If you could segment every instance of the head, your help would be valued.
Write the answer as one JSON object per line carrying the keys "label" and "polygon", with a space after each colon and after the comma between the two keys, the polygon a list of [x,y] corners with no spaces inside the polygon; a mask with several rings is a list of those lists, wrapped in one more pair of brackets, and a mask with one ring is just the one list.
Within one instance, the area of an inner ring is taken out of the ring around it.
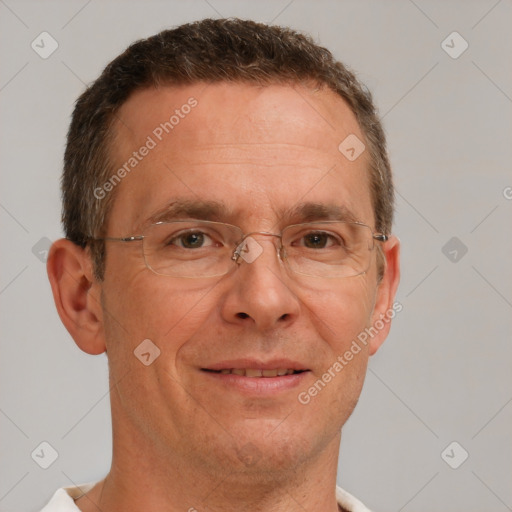
{"label": "head", "polygon": [[[377,350],[389,331],[389,321],[380,321],[391,311],[398,280],[398,239],[376,242],[369,267],[357,276],[337,278],[313,277],[294,274],[277,255],[275,237],[253,235],[264,251],[253,263],[234,264],[226,275],[195,279],[157,275],[146,266],[140,242],[118,243],[104,239],[142,234],[152,219],[192,217],[239,226],[242,232],[279,233],[290,224],[337,219],[333,211],[343,211],[345,217],[370,226],[372,231],[390,235],[393,215],[393,187],[384,134],[369,93],[330,52],[292,30],[240,20],[202,20],[135,43],[113,61],[77,101],[68,136],[63,177],[63,221],[67,239],[55,242],[47,265],[60,316],[78,345],[88,353],[108,352],[110,372],[114,429],[138,436],[140,443],[172,458],[186,458],[199,466],[215,468],[219,460],[232,460],[241,473],[291,467],[320,455],[336,438],[359,398],[369,356]],[[232,386],[215,373],[223,365],[234,363],[248,367],[256,362],[305,369],[275,394],[255,395],[255,378]],[[357,159],[348,159],[338,147],[350,135],[365,148]],[[384,326],[354,349],[353,341],[379,320]],[[146,366],[135,355],[141,345],[152,362]],[[253,465],[239,454],[252,450]],[[349,350],[354,354],[347,362],[338,359]]]}

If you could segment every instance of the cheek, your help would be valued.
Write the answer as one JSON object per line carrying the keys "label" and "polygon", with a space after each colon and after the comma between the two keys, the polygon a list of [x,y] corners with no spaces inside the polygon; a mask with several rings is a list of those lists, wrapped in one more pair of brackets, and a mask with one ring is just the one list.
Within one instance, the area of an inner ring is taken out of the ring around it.
{"label": "cheek", "polygon": [[322,358],[324,368],[314,376],[315,381],[310,383],[311,387],[304,389],[300,404],[307,403],[315,410],[315,414],[326,414],[331,417],[333,425],[343,425],[350,415],[358,400],[364,381],[369,354],[368,345],[359,341],[358,336],[370,325],[374,299],[367,276],[362,276],[346,281],[340,282],[338,287],[324,288],[321,293],[310,293],[305,300],[311,312],[310,318],[318,334],[325,342],[326,352]]}
{"label": "cheek", "polygon": [[[210,316],[215,305],[214,293],[209,293],[215,285],[183,283],[160,276],[146,275],[142,272],[130,280],[113,279],[106,286],[102,296],[106,340],[111,381],[116,383],[117,396],[120,406],[140,428],[157,429],[163,418],[168,417],[164,410],[173,416],[179,415],[184,416],[197,406],[185,390],[180,372],[180,354],[182,349],[193,336],[204,327],[205,322]],[[167,432],[170,437],[179,435],[176,425]],[[154,360],[154,348],[143,340],[150,340],[158,349],[158,355]],[[143,355],[149,351],[149,364],[145,365]],[[129,282],[126,287],[115,286],[115,282]],[[149,424],[140,423],[142,417]]]}
{"label": "cheek", "polygon": [[369,355],[368,346],[358,341],[358,337],[370,323],[372,307],[371,297],[363,283],[354,282],[349,285],[344,283],[343,291],[324,292],[313,301],[311,318],[315,325],[315,329],[324,342],[323,346],[327,350],[322,355],[322,367],[298,396],[299,408],[304,408],[312,418],[325,418],[325,423],[330,426],[329,439],[341,429],[353,411],[359,399],[365,378]]}
{"label": "cheek", "polygon": [[372,293],[366,276],[357,276],[339,282],[338,286],[325,287],[320,290],[311,290],[303,296],[303,301],[311,312],[311,320],[321,337],[328,342],[332,349],[337,353],[344,351],[346,346],[350,344],[364,329],[370,325],[375,298],[375,293]]}
{"label": "cheek", "polygon": [[[162,276],[158,276],[143,270],[130,278],[121,278],[115,275],[106,283],[102,298],[107,349],[111,357],[114,353],[121,359],[131,355],[143,340],[150,339],[164,355],[170,371],[174,365],[177,353],[182,345],[201,329],[215,306],[212,302],[214,283],[196,283],[192,281],[185,282]],[[123,282],[128,284],[124,286],[118,285]]]}

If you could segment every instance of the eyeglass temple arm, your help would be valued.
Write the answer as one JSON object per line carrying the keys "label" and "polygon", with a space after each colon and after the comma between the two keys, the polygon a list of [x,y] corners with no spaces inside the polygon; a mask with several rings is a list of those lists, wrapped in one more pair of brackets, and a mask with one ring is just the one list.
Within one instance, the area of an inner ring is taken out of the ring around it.
{"label": "eyeglass temple arm", "polygon": [[92,238],[92,240],[97,241],[115,241],[126,242],[139,241],[144,239],[144,235],[136,235],[138,236],[120,237],[112,237],[96,238]]}

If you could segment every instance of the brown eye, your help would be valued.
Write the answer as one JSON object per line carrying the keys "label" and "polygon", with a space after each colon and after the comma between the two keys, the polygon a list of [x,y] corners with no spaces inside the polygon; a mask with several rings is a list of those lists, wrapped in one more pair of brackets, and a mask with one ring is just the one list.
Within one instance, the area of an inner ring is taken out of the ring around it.
{"label": "brown eye", "polygon": [[196,233],[188,233],[179,237],[180,242],[182,247],[190,249],[199,248],[203,246],[205,240],[205,236],[203,233],[199,233],[195,232]]}
{"label": "brown eye", "polygon": [[170,238],[166,245],[169,246],[176,246],[180,248],[187,249],[197,249],[207,247],[213,245],[213,241],[210,236],[205,233],[201,231],[189,231],[187,232],[183,232],[174,236]]}
{"label": "brown eye", "polygon": [[304,246],[308,248],[317,249],[322,249],[328,246],[331,237],[325,233],[310,233],[304,237]]}

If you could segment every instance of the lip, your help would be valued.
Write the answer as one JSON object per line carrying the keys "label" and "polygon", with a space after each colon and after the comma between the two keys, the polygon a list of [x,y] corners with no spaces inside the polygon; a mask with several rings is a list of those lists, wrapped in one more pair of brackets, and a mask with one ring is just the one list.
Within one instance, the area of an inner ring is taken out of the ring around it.
{"label": "lip", "polygon": [[305,371],[310,369],[304,365],[299,363],[299,362],[283,358],[264,361],[259,359],[244,358],[246,359],[227,360],[202,367],[201,369],[206,370],[220,371],[224,369],[243,368],[249,368],[265,370],[284,368],[287,369],[291,369],[297,371]]}
{"label": "lip", "polygon": [[[309,369],[299,362],[288,359],[276,359],[265,361],[253,359],[237,359],[224,361],[200,368],[202,375],[206,376],[211,382],[215,382],[230,392],[236,391],[246,395],[257,396],[272,396],[299,387],[310,373]],[[233,374],[228,374],[214,373],[217,371],[235,368],[247,368],[264,370],[279,369],[290,369],[301,372],[293,374],[273,377],[250,377]]]}

